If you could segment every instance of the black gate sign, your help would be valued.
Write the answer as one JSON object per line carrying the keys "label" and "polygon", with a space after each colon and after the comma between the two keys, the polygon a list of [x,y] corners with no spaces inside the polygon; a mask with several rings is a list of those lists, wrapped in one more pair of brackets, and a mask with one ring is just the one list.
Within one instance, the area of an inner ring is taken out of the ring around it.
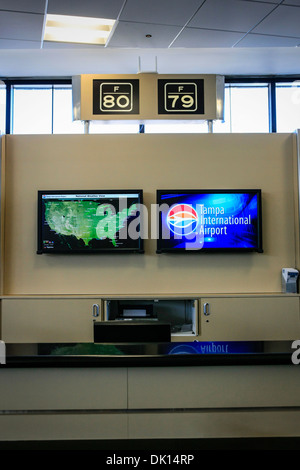
{"label": "black gate sign", "polygon": [[204,114],[204,80],[202,79],[189,80],[181,79],[158,79],[158,114]]}
{"label": "black gate sign", "polygon": [[139,114],[139,79],[127,80],[116,80],[112,79],[106,80],[101,80],[95,79],[93,82],[93,114],[101,114],[105,115],[110,114],[114,115],[121,114]]}

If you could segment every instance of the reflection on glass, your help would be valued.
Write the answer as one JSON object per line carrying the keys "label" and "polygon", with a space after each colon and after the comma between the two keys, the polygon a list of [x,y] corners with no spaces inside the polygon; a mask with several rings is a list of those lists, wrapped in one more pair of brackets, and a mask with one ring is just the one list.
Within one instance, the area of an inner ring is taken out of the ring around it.
{"label": "reflection on glass", "polygon": [[214,121],[213,124],[213,132],[216,133],[230,133],[231,131],[231,95],[230,97],[231,90],[229,86],[225,86],[224,95],[224,121],[218,120]]}

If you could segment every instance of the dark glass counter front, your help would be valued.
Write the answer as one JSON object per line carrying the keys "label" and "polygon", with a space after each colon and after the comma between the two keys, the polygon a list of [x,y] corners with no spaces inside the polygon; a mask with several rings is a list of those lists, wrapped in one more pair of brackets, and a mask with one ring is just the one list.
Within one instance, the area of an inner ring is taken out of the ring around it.
{"label": "dark glass counter front", "polygon": [[39,343],[22,343],[16,344],[6,343],[5,348],[5,363],[0,365],[0,367],[145,367],[150,366],[155,367],[225,365],[272,365],[281,364],[294,365],[297,352],[297,345],[292,341],[227,342],[214,341],[210,342],[200,342],[196,341],[183,343],[173,342],[166,343],[128,344],[69,343],[57,343],[53,344]]}

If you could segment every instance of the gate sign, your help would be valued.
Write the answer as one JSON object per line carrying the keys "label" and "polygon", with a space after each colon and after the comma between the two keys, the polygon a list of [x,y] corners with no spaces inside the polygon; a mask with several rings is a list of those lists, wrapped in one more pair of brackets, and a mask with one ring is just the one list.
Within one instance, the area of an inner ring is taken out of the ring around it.
{"label": "gate sign", "polygon": [[158,79],[158,114],[204,114],[204,80],[202,79],[194,80]]}
{"label": "gate sign", "polygon": [[207,120],[224,119],[224,77],[220,75],[186,74],[179,75],[173,74],[140,73],[138,74],[115,74],[111,75],[103,74],[91,74],[79,75],[72,77],[73,120],[90,121],[131,121],[137,123],[146,123],[152,121],[170,121]]}
{"label": "gate sign", "polygon": [[97,115],[106,114],[104,115],[111,114],[115,115],[120,114],[139,114],[139,80],[135,79],[131,80],[117,80],[111,79],[103,80],[93,79],[93,114]]}

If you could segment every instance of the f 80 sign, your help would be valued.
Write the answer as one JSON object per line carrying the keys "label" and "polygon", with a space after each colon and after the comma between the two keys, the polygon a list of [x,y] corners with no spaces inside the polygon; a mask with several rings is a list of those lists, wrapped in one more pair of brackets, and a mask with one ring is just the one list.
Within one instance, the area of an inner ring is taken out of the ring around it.
{"label": "f 80 sign", "polygon": [[93,114],[116,114],[139,114],[139,80],[111,80],[93,80]]}

